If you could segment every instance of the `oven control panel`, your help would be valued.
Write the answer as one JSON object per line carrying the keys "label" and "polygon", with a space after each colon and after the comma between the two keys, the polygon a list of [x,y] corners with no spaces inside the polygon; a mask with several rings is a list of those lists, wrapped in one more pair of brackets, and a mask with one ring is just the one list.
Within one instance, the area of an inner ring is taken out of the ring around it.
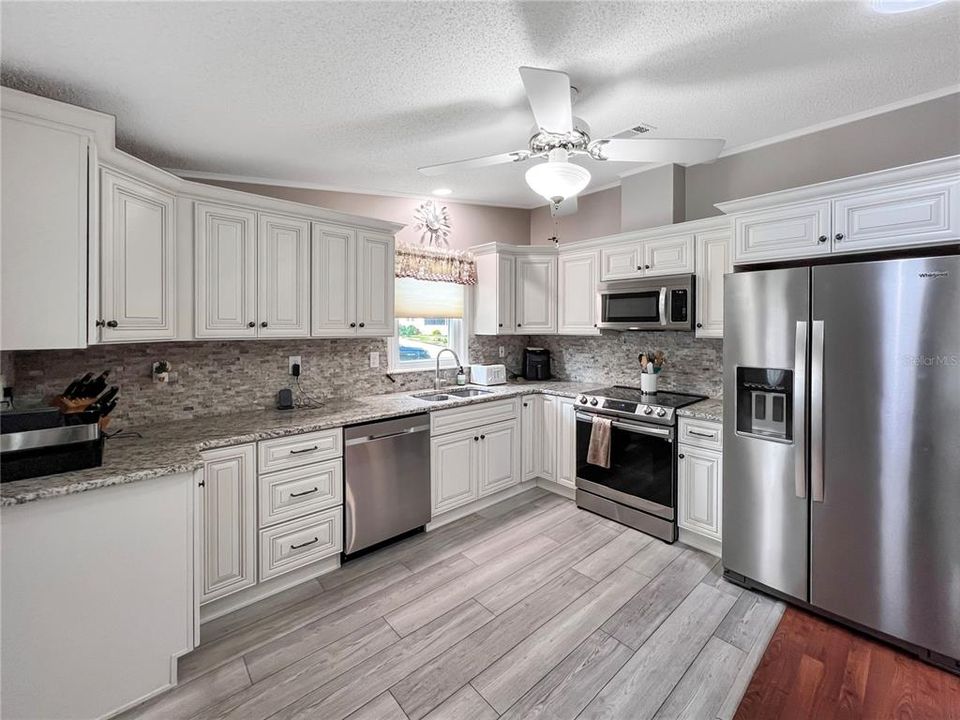
{"label": "oven control panel", "polygon": [[597,396],[579,395],[576,402],[585,409],[607,414],[638,419],[648,422],[669,425],[675,424],[675,412],[674,408],[639,402]]}

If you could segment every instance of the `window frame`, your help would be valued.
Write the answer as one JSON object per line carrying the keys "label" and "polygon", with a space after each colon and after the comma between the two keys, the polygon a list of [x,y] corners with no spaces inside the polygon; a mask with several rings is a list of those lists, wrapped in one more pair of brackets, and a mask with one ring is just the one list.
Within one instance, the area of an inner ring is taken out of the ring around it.
{"label": "window frame", "polygon": [[[460,320],[459,331],[451,332],[451,340],[448,346],[455,352],[464,367],[469,366],[469,341],[472,325],[473,286],[463,284],[464,300],[464,316]],[[420,372],[436,369],[436,360],[422,360],[401,362],[399,358],[399,318],[395,317],[393,333],[388,339],[388,372],[392,373],[415,372]],[[441,369],[450,369],[458,367],[449,354],[444,354],[440,363]]]}

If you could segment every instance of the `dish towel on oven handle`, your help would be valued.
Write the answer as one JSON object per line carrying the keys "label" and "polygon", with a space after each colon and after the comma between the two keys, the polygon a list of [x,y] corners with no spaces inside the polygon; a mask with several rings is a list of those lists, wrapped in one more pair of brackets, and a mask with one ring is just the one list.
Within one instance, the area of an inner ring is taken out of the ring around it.
{"label": "dish towel on oven handle", "polygon": [[612,419],[594,416],[592,422],[591,432],[587,456],[587,462],[607,469],[610,467],[610,459]]}

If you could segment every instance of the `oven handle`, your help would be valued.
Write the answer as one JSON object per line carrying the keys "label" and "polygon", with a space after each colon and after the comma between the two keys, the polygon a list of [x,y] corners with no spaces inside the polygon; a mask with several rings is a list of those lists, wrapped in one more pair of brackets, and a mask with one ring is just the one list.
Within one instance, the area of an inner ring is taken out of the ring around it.
{"label": "oven handle", "polygon": [[659,304],[660,323],[662,327],[667,325],[666,309],[666,299],[667,287],[660,287]]}
{"label": "oven handle", "polygon": [[[673,433],[672,429],[649,427],[613,420],[612,426],[631,432],[639,434],[643,434],[667,438],[671,438]],[[578,420],[592,423],[595,416],[577,412],[576,419]]]}

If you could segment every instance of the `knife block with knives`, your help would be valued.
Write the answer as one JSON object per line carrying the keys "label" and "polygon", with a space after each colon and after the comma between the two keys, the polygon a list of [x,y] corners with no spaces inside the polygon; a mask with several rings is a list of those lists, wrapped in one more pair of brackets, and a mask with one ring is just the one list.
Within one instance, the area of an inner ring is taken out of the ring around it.
{"label": "knife block with knives", "polygon": [[54,398],[53,404],[65,415],[74,415],[80,423],[97,423],[102,431],[110,424],[109,415],[117,405],[119,390],[119,386],[113,386],[107,389],[107,381],[110,371],[108,370],[95,377],[89,372],[70,383],[60,395]]}

